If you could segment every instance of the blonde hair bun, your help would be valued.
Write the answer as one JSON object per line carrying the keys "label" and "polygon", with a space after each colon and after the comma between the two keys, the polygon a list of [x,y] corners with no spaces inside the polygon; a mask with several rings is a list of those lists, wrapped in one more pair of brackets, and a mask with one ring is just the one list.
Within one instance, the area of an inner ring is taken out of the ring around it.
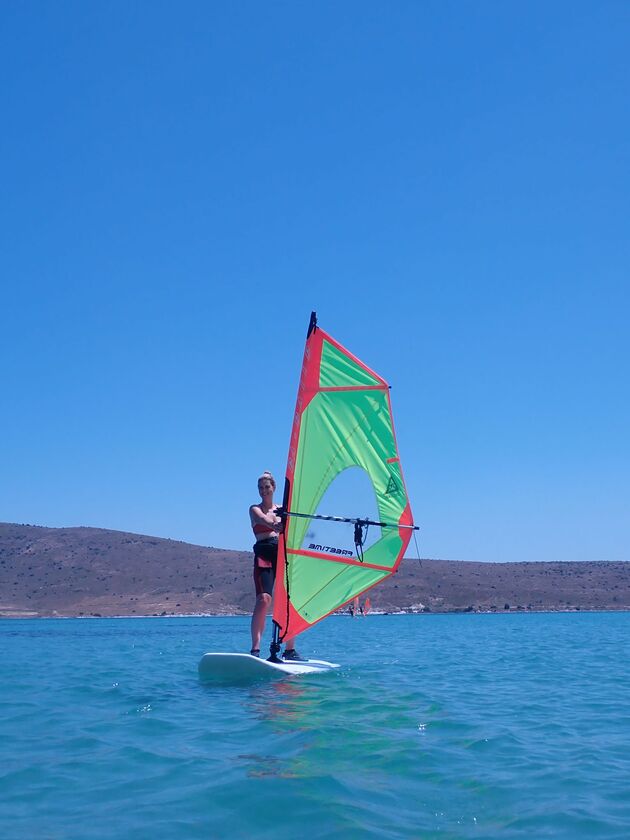
{"label": "blonde hair bun", "polygon": [[271,483],[274,489],[276,489],[276,482],[272,474],[268,471],[264,471],[258,478],[258,483],[262,480],[269,480]]}

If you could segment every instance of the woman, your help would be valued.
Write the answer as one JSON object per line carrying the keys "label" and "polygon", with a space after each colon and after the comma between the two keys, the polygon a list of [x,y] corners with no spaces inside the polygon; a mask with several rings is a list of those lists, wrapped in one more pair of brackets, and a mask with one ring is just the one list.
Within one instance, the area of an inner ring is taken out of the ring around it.
{"label": "woman", "polygon": [[[268,610],[271,603],[276,572],[278,545],[278,535],[282,526],[281,518],[277,514],[278,506],[274,504],[273,496],[276,486],[275,480],[270,472],[264,472],[257,481],[262,503],[253,505],[249,508],[250,520],[256,540],[254,547],[254,579],[256,594],[256,601],[251,623],[252,646],[251,655],[259,657],[260,653],[260,643]],[[302,661],[294,646],[294,638],[286,639],[286,646],[283,656],[284,660]]]}

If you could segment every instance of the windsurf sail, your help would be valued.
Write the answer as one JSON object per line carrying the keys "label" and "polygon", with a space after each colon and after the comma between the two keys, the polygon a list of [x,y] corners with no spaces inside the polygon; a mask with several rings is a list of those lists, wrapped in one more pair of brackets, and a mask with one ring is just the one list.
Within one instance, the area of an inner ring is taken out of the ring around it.
{"label": "windsurf sail", "polygon": [[309,325],[289,447],[283,502],[284,530],[280,536],[273,616],[278,641],[295,636],[393,574],[401,563],[414,527],[395,437],[388,383],[318,326],[314,312]]}

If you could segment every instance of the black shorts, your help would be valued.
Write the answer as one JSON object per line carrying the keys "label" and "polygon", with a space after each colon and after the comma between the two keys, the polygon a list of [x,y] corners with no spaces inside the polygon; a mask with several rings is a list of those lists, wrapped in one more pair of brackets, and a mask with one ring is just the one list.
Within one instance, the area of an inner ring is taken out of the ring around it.
{"label": "black shorts", "polygon": [[265,594],[272,595],[275,580],[277,560],[278,543],[277,539],[271,538],[267,538],[256,543],[253,548],[254,554],[254,568],[253,573],[256,595]]}

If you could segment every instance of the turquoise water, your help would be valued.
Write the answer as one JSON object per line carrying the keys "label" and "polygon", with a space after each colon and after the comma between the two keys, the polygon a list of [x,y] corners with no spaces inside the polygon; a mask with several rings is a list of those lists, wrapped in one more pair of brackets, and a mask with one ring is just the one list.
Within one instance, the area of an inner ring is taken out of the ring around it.
{"label": "turquoise water", "polygon": [[531,838],[630,837],[630,614],[568,614],[333,617],[303,636],[302,652],[346,664],[340,672],[243,687],[211,688],[197,682],[197,661],[206,650],[242,650],[248,646],[248,620],[241,618],[26,620],[0,622],[0,837],[6,839],[86,840],[90,838],[275,838],[297,834],[310,838]]}

